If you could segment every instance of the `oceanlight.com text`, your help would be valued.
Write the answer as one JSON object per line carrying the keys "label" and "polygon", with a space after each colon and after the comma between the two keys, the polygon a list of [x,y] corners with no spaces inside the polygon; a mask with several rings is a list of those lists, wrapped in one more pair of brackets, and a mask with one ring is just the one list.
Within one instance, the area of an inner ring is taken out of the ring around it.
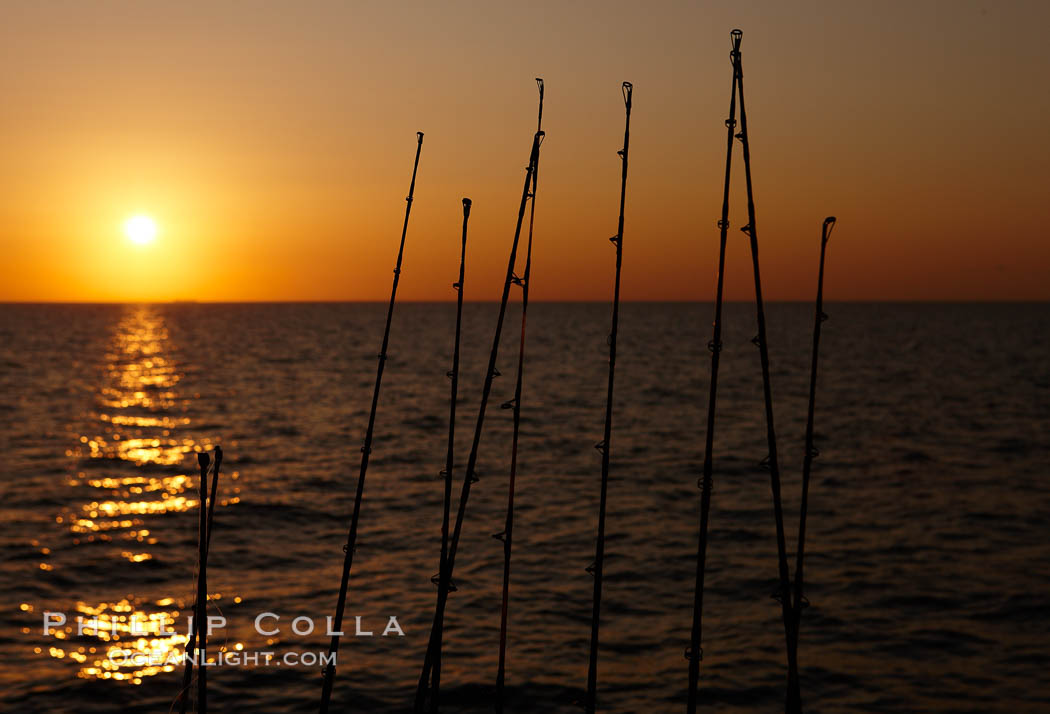
{"label": "oceanlight.com text", "polygon": [[337,665],[337,653],[306,651],[290,651],[279,654],[273,651],[221,651],[208,654],[206,658],[199,656],[199,652],[191,654],[170,650],[152,650],[148,652],[124,649],[112,649],[108,655],[109,661],[118,666],[134,665],[138,667],[172,665],[191,663],[195,666],[213,667],[234,666],[285,666],[289,667],[304,666],[310,667],[319,666]]}

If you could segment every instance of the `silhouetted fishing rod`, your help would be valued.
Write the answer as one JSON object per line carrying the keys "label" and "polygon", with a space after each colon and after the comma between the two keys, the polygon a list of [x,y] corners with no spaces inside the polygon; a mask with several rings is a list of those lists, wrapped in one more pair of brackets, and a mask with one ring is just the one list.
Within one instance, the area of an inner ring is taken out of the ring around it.
{"label": "silhouetted fishing rod", "polygon": [[797,653],[801,612],[809,604],[804,595],[803,576],[804,552],[810,476],[813,459],[818,456],[819,452],[814,445],[814,419],[820,335],[822,323],[829,318],[823,311],[823,284],[826,247],[836,221],[835,217],[829,216],[823,221],[815,310],[812,355],[805,441],[805,449],[802,474],[802,489],[796,559],[793,601],[794,618],[791,647],[794,651],[797,663]]}
{"label": "silhouetted fishing rod", "polygon": [[[197,708],[199,712],[207,712],[206,687],[206,632],[203,628],[207,609],[207,580],[206,573],[207,551],[207,510],[206,506],[208,495],[207,475],[211,457],[205,452],[201,452],[197,455],[199,467],[199,518],[197,590],[194,608],[193,628],[195,649],[194,654],[198,657],[197,662],[198,699]],[[184,676],[184,683],[188,689],[188,680],[192,660],[187,660]],[[183,691],[183,708],[187,697],[188,691]]]}
{"label": "silhouetted fishing rod", "polygon": [[212,472],[213,476],[209,496],[206,538],[206,546],[205,550],[206,556],[210,551],[210,542],[211,538],[214,512],[219,475],[223,454],[222,450],[220,446],[216,446],[213,450],[214,460],[212,467]]}
{"label": "silhouetted fishing rod", "polygon": [[610,239],[616,250],[614,289],[611,329],[608,342],[609,346],[607,393],[603,438],[596,446],[601,454],[601,477],[595,560],[587,570],[593,575],[592,614],[587,689],[585,708],[588,714],[594,714],[596,707],[597,669],[600,613],[603,579],[607,493],[609,477],[615,370],[616,363],[625,201],[628,170],[629,143],[633,85],[625,81],[621,86],[625,107],[625,128],[623,148],[617,152],[621,160],[621,185],[617,234]]}
{"label": "silhouetted fishing rod", "polygon": [[[441,552],[439,564],[439,573],[431,580],[440,588],[447,588],[448,578],[446,565],[448,549],[454,458],[456,412],[458,393],[458,383],[463,302],[464,298],[463,290],[465,273],[465,254],[468,220],[472,203],[470,198],[463,198],[463,214],[461,256],[458,281],[452,285],[457,292],[457,308],[452,369],[447,374],[451,381],[449,428],[445,467],[441,474],[444,480],[444,491]],[[437,651],[433,659],[432,676],[432,701],[436,701],[439,695],[440,681],[441,652]]]}
{"label": "silhouetted fishing rod", "polygon": [[718,372],[722,345],[721,338],[725,260],[729,221],[729,201],[732,157],[736,120],[737,60],[741,35],[733,33],[730,57],[733,70],[729,116],[725,123],[727,130],[727,145],[722,210],[718,225],[720,233],[718,271],[713,329],[713,336],[708,345],[711,356],[709,391],[703,471],[701,484],[700,517],[693,614],[690,645],[685,654],[689,661],[688,714],[695,714],[697,705],[697,691],[702,653],[702,612],[709,516],[713,475],[713,454]]}
{"label": "silhouetted fishing rod", "polygon": [[[504,557],[500,635],[495,706],[496,714],[502,714],[505,677],[506,648],[509,602],[509,589],[514,513],[514,500],[516,479],[525,350],[526,325],[531,267],[531,260],[539,157],[537,156],[533,166],[532,179],[532,190],[524,272],[522,277],[514,281],[522,289],[521,326],[515,390],[513,399],[501,405],[503,409],[513,409],[512,445],[506,516],[504,531],[493,536],[503,543]],[[539,104],[537,126],[537,132],[542,131],[542,118],[544,87],[543,78],[536,78],[539,94]]]}
{"label": "silhouetted fishing rod", "polygon": [[343,548],[345,554],[339,594],[332,628],[333,634],[329,649],[329,662],[324,669],[320,713],[325,714],[328,710],[336,668],[335,661],[339,646],[341,626],[344,613],[361,508],[366,474],[370,456],[381,385],[387,354],[391,324],[401,269],[408,224],[414,195],[414,189],[424,132],[417,132],[417,144],[409,193],[407,197],[403,226],[396,263],[381,349],[378,358],[377,374],[362,453],[359,477],[357,484],[351,522],[346,543]]}
{"label": "silhouetted fishing rod", "polygon": [[785,630],[788,665],[788,694],[786,709],[790,713],[800,711],[797,669],[794,651],[792,647],[794,618],[792,613],[791,590],[786,549],[780,483],[780,474],[777,453],[764,307],[761,289],[757,233],[746,113],[741,54],[739,44],[742,34],[740,30],[733,30],[732,34],[737,50],[735,56],[736,67],[735,72],[739,95],[741,131],[736,137],[742,141],[748,208],[748,224],[740,230],[749,236],[752,257],[755,287],[757,324],[758,332],[753,341],[759,349],[762,374],[769,454],[759,464],[769,470],[774,510],[778,555],[779,585],[773,597],[781,603]]}
{"label": "silhouetted fishing rod", "polygon": [[532,179],[544,134],[541,130],[535,134],[526,173],[515,231],[510,253],[503,292],[491,351],[485,378],[475,431],[462,486],[454,529],[449,545],[446,562],[447,586],[438,588],[437,604],[425,661],[418,684],[415,702],[415,712],[423,711],[434,654],[440,649],[443,635],[443,618],[449,592],[455,591],[453,576],[455,558],[471,487],[478,479],[476,468],[486,409],[494,377],[499,375],[496,365],[498,351],[510,290],[516,276],[514,272],[517,251],[527,203],[531,196]]}
{"label": "silhouetted fishing rod", "polygon": [[[204,538],[203,559],[206,561],[210,547],[213,520],[219,475],[222,459],[222,447],[216,446],[214,450],[215,459],[212,468],[213,477],[210,492],[207,496],[207,512]],[[184,671],[182,687],[180,694],[180,714],[185,714],[188,702],[188,692],[191,684],[192,672],[192,661],[187,660]],[[202,612],[201,617],[197,617],[197,606],[195,602],[194,609],[194,626],[191,630],[185,651],[186,653],[195,652],[198,638],[198,622],[206,617],[206,612]],[[205,464],[201,474],[202,483],[206,482],[207,466]],[[201,500],[201,510],[203,514],[205,500]],[[206,461],[208,454],[203,454]]]}

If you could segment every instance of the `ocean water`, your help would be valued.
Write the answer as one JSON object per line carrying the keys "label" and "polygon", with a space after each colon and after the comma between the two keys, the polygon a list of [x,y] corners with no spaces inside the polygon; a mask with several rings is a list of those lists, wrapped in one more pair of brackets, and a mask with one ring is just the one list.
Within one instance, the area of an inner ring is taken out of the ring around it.
{"label": "ocean water", "polygon": [[[195,451],[221,444],[226,454],[209,560],[210,613],[229,619],[209,647],[308,655],[325,650],[324,619],[334,608],[385,304],[170,305],[0,305],[0,547],[0,710],[14,712],[168,711],[180,687],[180,668],[108,661],[113,647],[179,653],[185,637],[158,633],[157,623],[184,625],[194,589],[197,525]],[[1050,710],[1050,310],[1046,305],[830,304],[824,330],[816,422],[820,457],[814,466],[807,544],[807,595],[799,649],[807,712],[907,711],[998,712]],[[703,442],[711,304],[628,304],[622,308],[598,693],[602,712],[672,712],[684,709]],[[509,712],[574,712],[585,685],[596,518],[609,310],[606,304],[534,304],[530,310],[511,596],[507,695]],[[395,317],[347,610],[372,636],[343,638],[334,710],[403,713],[411,700],[428,636],[439,550],[442,488],[454,304],[402,304]],[[775,600],[776,552],[768,474],[756,465],[766,453],[761,383],[751,304],[727,305],[720,385],[700,696],[703,710],[769,712],[781,707],[785,677],[783,633]],[[512,306],[469,508],[448,613],[442,687],[447,712],[491,712],[498,640],[502,547],[489,536],[503,528],[511,416],[498,405],[512,396],[517,314]],[[795,540],[812,314],[808,304],[769,304],[769,338],[790,551]],[[322,681],[318,666],[219,666],[209,671],[209,700],[214,711],[315,711]],[[467,457],[497,305],[466,306],[456,485]],[[45,610],[104,620],[104,632],[42,634]],[[261,636],[252,623],[261,612],[280,614],[279,635]],[[312,617],[318,629],[304,637],[290,630],[295,616]],[[130,634],[130,616],[152,617],[153,634]],[[379,636],[394,615],[405,635]]]}

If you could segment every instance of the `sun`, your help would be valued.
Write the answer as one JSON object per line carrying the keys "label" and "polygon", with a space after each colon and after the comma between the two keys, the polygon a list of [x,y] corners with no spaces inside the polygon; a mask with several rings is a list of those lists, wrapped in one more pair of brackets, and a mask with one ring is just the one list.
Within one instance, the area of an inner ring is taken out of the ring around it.
{"label": "sun", "polygon": [[129,240],[138,245],[144,245],[150,243],[155,239],[157,232],[157,227],[155,221],[149,216],[142,214],[138,214],[130,217],[125,221],[123,226],[125,234]]}

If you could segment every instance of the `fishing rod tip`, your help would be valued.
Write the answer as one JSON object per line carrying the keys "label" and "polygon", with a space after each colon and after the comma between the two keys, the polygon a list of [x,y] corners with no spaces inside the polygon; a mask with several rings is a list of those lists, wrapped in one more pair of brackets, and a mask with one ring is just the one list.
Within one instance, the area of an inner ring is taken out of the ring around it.
{"label": "fishing rod tip", "polygon": [[462,201],[464,208],[467,208],[471,207],[472,203],[471,199],[466,197],[462,199]]}
{"label": "fishing rod tip", "polygon": [[209,455],[205,452],[199,452],[197,455],[198,464],[202,469],[208,467],[210,463],[210,459]]}
{"label": "fishing rod tip", "polygon": [[826,244],[829,240],[836,223],[836,217],[832,216],[828,216],[824,220],[822,228],[822,243]]}
{"label": "fishing rod tip", "polygon": [[424,135],[425,134],[421,131],[417,131],[417,139],[419,143],[422,143]]}
{"label": "fishing rod tip", "polygon": [[739,54],[742,37],[742,31],[738,29],[731,30],[731,56],[735,61]]}

